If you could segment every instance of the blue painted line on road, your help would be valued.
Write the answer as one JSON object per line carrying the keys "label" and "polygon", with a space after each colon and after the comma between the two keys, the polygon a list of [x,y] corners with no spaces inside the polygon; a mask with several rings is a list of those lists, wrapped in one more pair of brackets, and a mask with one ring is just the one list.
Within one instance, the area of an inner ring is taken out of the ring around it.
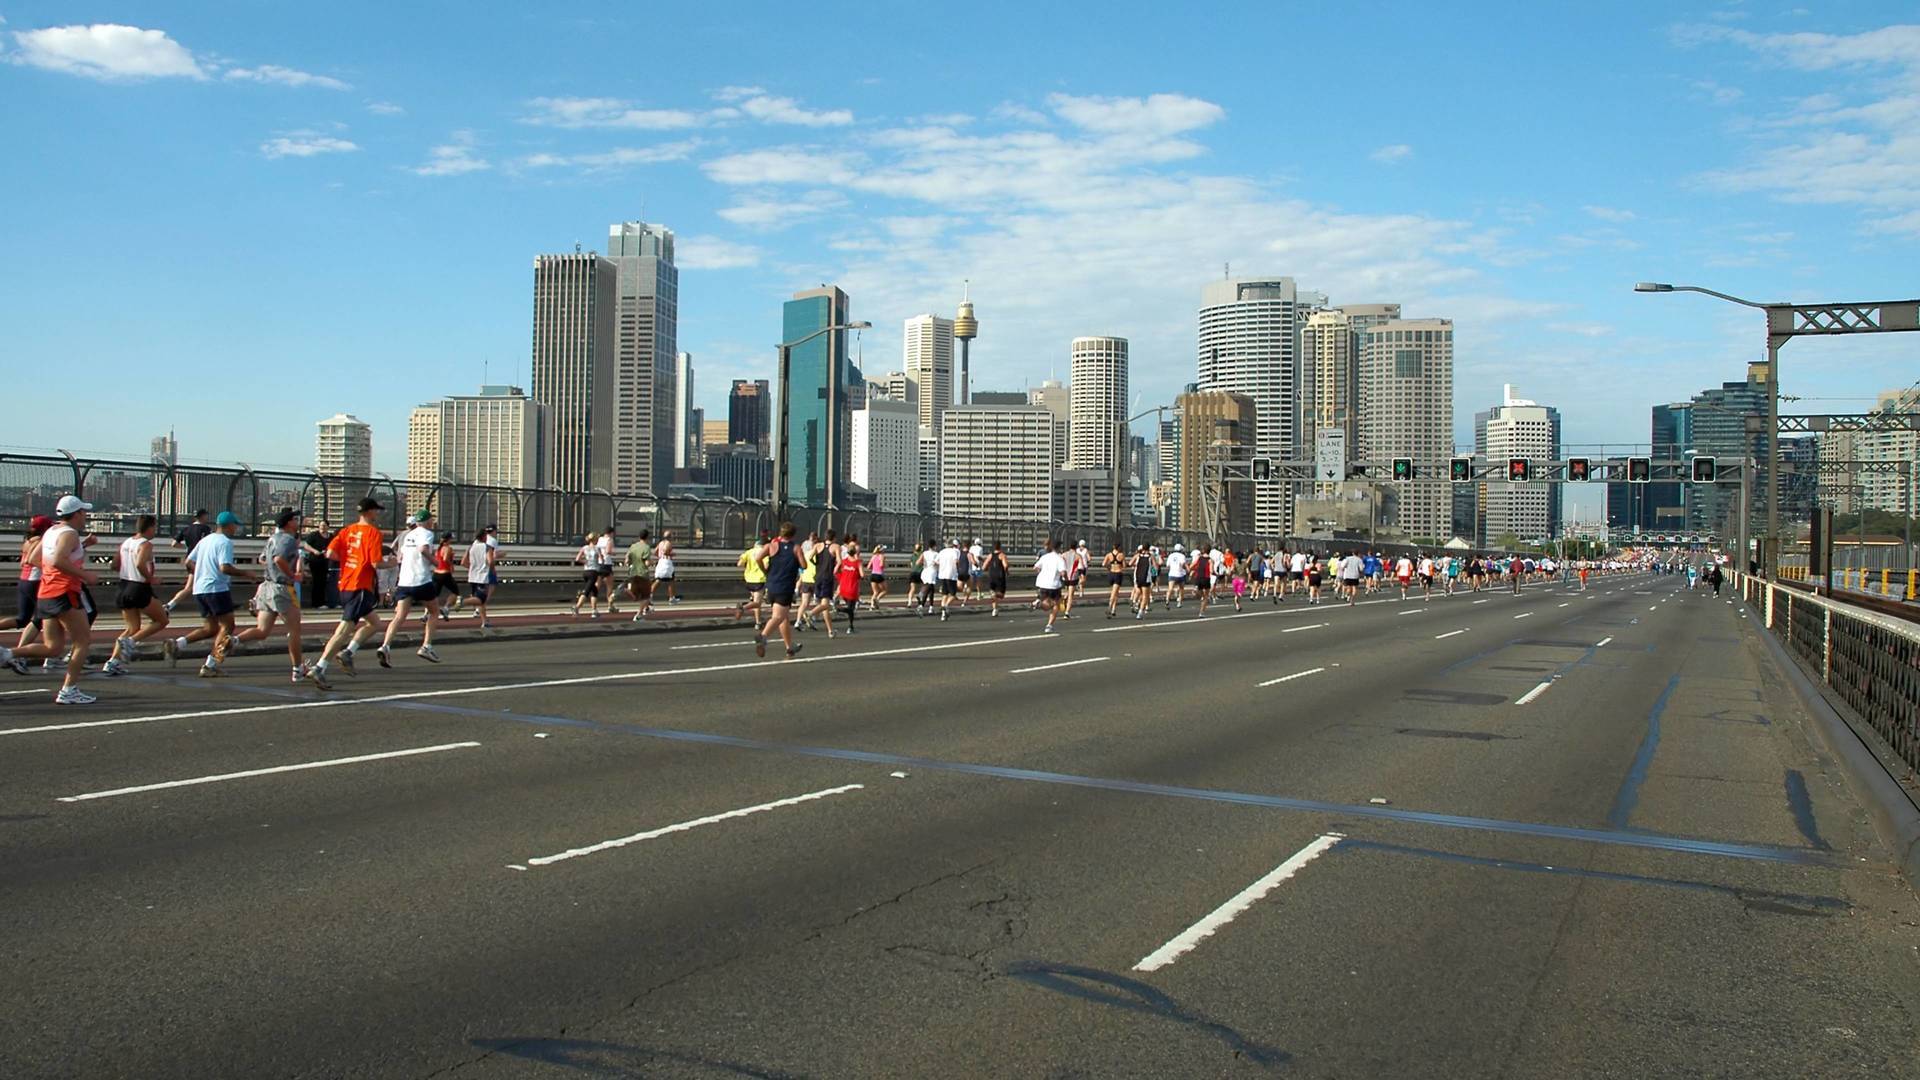
{"label": "blue painted line on road", "polygon": [[1617,829],[1627,829],[1633,811],[1637,805],[1640,787],[1645,781],[1660,740],[1662,715],[1680,681],[1680,675],[1674,674],[1650,710],[1645,734],[1628,773],[1617,792],[1608,819],[1610,825]]}
{"label": "blue painted line on road", "polygon": [[1831,850],[1831,846],[1820,835],[1805,778],[1798,770],[1788,769],[1785,774],[1785,788],[1789,804],[1796,826],[1811,847],[1821,850]]}
{"label": "blue painted line on road", "polygon": [[1087,776],[965,762],[957,762],[891,753],[785,743],[748,737],[635,725],[611,724],[547,715],[504,711],[417,701],[378,703],[393,707],[592,730],[679,742],[722,746],[899,768],[903,767],[1111,791],[1187,799],[1478,831],[1760,861],[1830,866],[1832,860],[1824,853],[1802,849],[1725,842],[1628,830],[1583,828],[1326,801]]}
{"label": "blue painted line on road", "polygon": [[1333,854],[1369,851],[1415,856],[1490,868],[1524,872],[1571,876],[1632,884],[1640,884],[1725,894],[1746,901],[1750,899],[1795,905],[1827,911],[1851,910],[1852,904],[1843,898],[1819,895],[1782,893],[1768,890],[1755,890],[1696,880],[1624,873],[1469,855],[1439,850],[1347,838],[1334,847]]}

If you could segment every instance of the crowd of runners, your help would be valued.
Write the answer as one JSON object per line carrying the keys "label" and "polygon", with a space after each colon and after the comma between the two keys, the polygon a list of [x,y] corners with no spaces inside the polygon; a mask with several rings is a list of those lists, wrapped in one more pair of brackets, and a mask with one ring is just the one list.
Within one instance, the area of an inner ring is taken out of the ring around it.
{"label": "crowd of runners", "polygon": [[[976,604],[999,618],[1014,580],[1032,578],[1035,594],[1027,608],[1044,612],[1046,634],[1091,608],[1113,619],[1192,607],[1197,618],[1220,605],[1345,602],[1382,591],[1422,600],[1558,580],[1584,588],[1593,573],[1645,568],[1643,562],[1570,560],[1541,557],[1217,547],[1212,544],[1111,546],[1106,552],[1048,539],[1040,552],[1009,553],[1002,544],[956,538],[925,543],[890,569],[886,545],[863,546],[858,537],[811,533],[803,538],[790,522],[741,551],[735,562],[747,595],[733,607],[736,622],[752,618],[753,640],[761,657],[776,637],[790,659],[803,649],[794,635],[807,631],[853,635],[858,614],[896,605],[942,621]],[[437,664],[436,636],[456,608],[470,607],[482,635],[492,630],[487,611],[500,580],[498,530],[483,527],[463,542],[436,530],[433,512],[422,509],[391,539],[378,525],[385,506],[370,497],[359,502],[356,521],[334,532],[306,531],[299,509],[280,511],[258,561],[239,566],[233,544],[243,522],[232,513],[200,514],[172,540],[184,553],[184,582],[166,599],[155,565],[156,518],[144,514],[114,554],[114,602],[123,624],[98,672],[107,677],[124,675],[145,650],[172,664],[204,642],[198,675],[220,678],[235,643],[262,641],[283,626],[290,681],[331,690],[335,674],[357,675],[356,659],[369,643],[380,667],[392,667],[396,637],[416,614],[423,624],[416,658]],[[86,528],[91,505],[72,495],[59,499],[53,515],[34,519],[20,549],[18,607],[0,628],[20,631],[15,645],[0,648],[0,664],[27,675],[30,659],[64,675],[55,703],[80,706],[96,700],[79,685],[90,666],[101,574],[88,566],[88,550],[101,539]],[[672,534],[642,530],[622,555],[614,527],[585,537],[573,560],[583,577],[571,613],[617,615],[615,566],[625,559],[624,593],[641,622],[657,603],[680,604]],[[340,617],[316,657],[305,656],[301,629],[336,593]],[[252,584],[251,625],[241,628],[236,586]],[[189,598],[199,623],[184,635],[170,631]],[[905,577],[903,596],[893,602],[892,572]]]}

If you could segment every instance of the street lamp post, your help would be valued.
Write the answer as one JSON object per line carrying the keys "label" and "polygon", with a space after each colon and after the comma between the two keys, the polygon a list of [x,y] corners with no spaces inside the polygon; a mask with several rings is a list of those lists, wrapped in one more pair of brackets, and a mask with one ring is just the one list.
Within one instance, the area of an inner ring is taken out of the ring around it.
{"label": "street lamp post", "polygon": [[[778,347],[778,409],[779,433],[774,442],[772,501],[777,515],[783,519],[787,516],[789,495],[787,478],[790,436],[790,376],[791,354],[793,349],[825,334],[849,330],[862,330],[872,327],[869,321],[858,321],[842,324],[833,324],[814,331],[797,340],[781,343]],[[831,506],[833,485],[832,469],[838,467],[831,452],[828,457],[829,469],[827,488]],[[829,381],[837,379],[839,372],[829,358]],[[837,437],[837,430],[830,440],[830,446]],[[828,400],[831,408],[833,399],[830,391]]]}
{"label": "street lamp post", "polygon": [[[1113,492],[1112,511],[1115,542],[1118,543],[1118,531],[1121,522],[1120,499],[1120,474],[1123,460],[1125,460],[1129,425],[1133,422],[1148,415],[1157,415],[1170,410],[1172,406],[1157,406],[1143,411],[1123,421],[1116,426],[1116,443],[1113,464]],[[1130,513],[1127,520],[1131,523]]]}
{"label": "street lamp post", "polygon": [[1778,349],[1793,337],[1861,333],[1920,331],[1920,300],[1856,303],[1805,304],[1759,303],[1702,287],[1642,281],[1633,287],[1636,292],[1695,292],[1767,313],[1767,533],[1763,567],[1769,579],[1777,576],[1779,543],[1778,512],[1780,493],[1778,426],[1779,426]]}

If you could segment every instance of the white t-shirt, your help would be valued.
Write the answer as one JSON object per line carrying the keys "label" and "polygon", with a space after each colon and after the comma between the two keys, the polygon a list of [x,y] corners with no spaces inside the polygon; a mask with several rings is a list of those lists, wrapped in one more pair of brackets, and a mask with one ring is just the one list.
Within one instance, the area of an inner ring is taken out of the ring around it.
{"label": "white t-shirt", "polygon": [[401,563],[398,585],[402,587],[422,586],[430,582],[432,575],[431,554],[435,544],[435,533],[422,525],[416,525],[403,536],[398,546]]}
{"label": "white t-shirt", "polygon": [[984,551],[982,545],[976,543],[969,547],[967,553],[970,558],[970,567],[976,569],[984,569]]}
{"label": "white t-shirt", "polygon": [[1037,571],[1037,588],[1045,590],[1057,590],[1063,588],[1067,572],[1066,560],[1058,552],[1045,552],[1035,564]]}
{"label": "white t-shirt", "polygon": [[1188,560],[1186,553],[1176,551],[1167,556],[1166,563],[1169,577],[1175,579],[1183,579],[1186,575]]}
{"label": "white t-shirt", "polygon": [[941,580],[955,580],[959,577],[962,552],[958,547],[948,547],[940,551],[936,559],[937,576]]}
{"label": "white t-shirt", "polygon": [[1433,561],[1429,558],[1424,557],[1420,560],[1419,567],[1419,573],[1423,576],[1432,576],[1434,572],[1434,566]]}
{"label": "white t-shirt", "polygon": [[1295,574],[1300,574],[1305,571],[1307,562],[1307,555],[1303,552],[1296,552],[1291,555],[1290,565],[1291,571]]}
{"label": "white t-shirt", "polygon": [[150,542],[145,536],[135,535],[123,541],[119,546],[117,576],[122,580],[141,583],[145,580],[139,568],[141,564],[144,550]]}
{"label": "white t-shirt", "polygon": [[611,534],[603,534],[598,541],[598,565],[605,566],[611,566],[614,562],[614,539]]}
{"label": "white t-shirt", "polygon": [[1411,560],[1403,556],[1397,560],[1396,567],[1396,576],[1401,577],[1411,577],[1412,573],[1412,565]]}
{"label": "white t-shirt", "polygon": [[938,553],[930,548],[923,551],[921,555],[921,579],[924,583],[932,584],[938,580]]}
{"label": "white t-shirt", "polygon": [[1341,562],[1340,569],[1341,577],[1347,580],[1356,581],[1362,576],[1364,566],[1363,561],[1358,555],[1348,555]]}
{"label": "white t-shirt", "polygon": [[477,540],[468,548],[466,580],[470,584],[485,584],[490,582],[488,566],[488,553],[490,549],[488,543],[483,540]]}

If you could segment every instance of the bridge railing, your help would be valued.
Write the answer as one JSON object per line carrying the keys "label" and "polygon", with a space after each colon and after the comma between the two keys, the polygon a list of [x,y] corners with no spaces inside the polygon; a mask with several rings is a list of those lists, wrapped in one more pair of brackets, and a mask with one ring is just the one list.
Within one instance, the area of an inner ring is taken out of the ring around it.
{"label": "bridge railing", "polygon": [[1855,715],[1856,720],[1873,730],[1910,773],[1920,770],[1920,624],[1745,574],[1733,575],[1747,603],[1762,612],[1765,628]]}

